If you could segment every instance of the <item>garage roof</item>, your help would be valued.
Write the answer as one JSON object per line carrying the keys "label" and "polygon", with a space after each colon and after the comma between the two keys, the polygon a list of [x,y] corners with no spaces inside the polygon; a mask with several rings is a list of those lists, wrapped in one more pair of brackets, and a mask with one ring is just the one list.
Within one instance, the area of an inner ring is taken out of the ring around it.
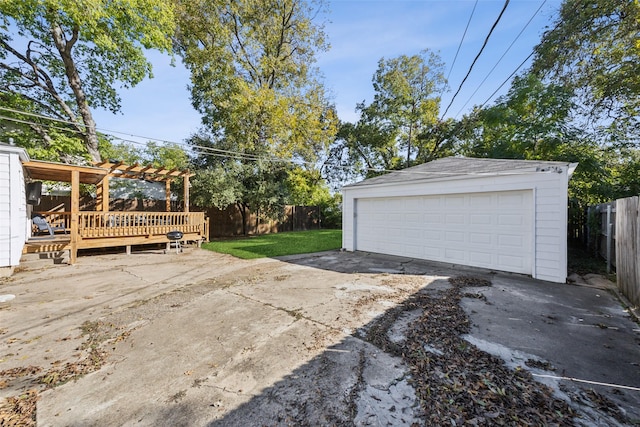
{"label": "garage roof", "polygon": [[455,157],[447,157],[412,167],[388,173],[380,176],[367,179],[360,182],[345,186],[345,188],[360,186],[397,183],[424,180],[463,178],[478,176],[507,175],[528,172],[561,172],[558,167],[572,167],[568,162],[528,160],[498,159]]}

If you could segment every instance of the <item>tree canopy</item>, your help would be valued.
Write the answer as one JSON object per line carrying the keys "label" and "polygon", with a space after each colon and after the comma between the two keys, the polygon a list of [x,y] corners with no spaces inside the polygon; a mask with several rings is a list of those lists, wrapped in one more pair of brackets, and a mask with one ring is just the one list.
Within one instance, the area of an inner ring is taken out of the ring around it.
{"label": "tree canopy", "polygon": [[438,55],[425,50],[414,56],[402,55],[396,58],[380,60],[372,80],[375,93],[373,101],[368,106],[363,102],[357,105],[356,109],[361,113],[357,123],[342,123],[334,143],[331,148],[328,163],[332,168],[332,177],[337,180],[361,177],[371,177],[383,171],[409,166],[413,163],[421,163],[441,156],[442,147],[441,130],[448,127],[450,123],[440,123],[438,119],[440,98],[445,80],[442,73],[443,66]]}
{"label": "tree canopy", "polygon": [[[336,116],[328,101],[317,70],[314,66],[315,54],[326,49],[327,45],[322,27],[313,21],[324,6],[321,1],[285,0],[268,0],[260,2],[242,0],[178,1],[178,25],[177,50],[191,74],[191,97],[194,107],[202,114],[204,129],[189,140],[192,145],[209,148],[194,161],[199,171],[193,182],[194,201],[203,204],[211,204],[222,208],[235,203],[244,212],[248,207],[269,216],[277,216],[284,204],[295,198],[288,180],[292,169],[301,168],[313,171],[315,162],[327,148],[336,131]],[[315,176],[311,174],[296,174],[297,178]],[[293,166],[288,160],[297,161],[299,166]]]}
{"label": "tree canopy", "polygon": [[636,0],[565,0],[562,4],[556,22],[543,36],[537,48],[532,71],[554,83],[570,88],[574,91],[581,108],[579,113],[584,123],[607,131],[605,135],[612,142],[618,144],[637,144],[640,136],[640,53],[640,3]]}
{"label": "tree canopy", "polygon": [[179,1],[179,26],[177,48],[191,74],[191,94],[193,105],[203,116],[203,122],[210,134],[231,142],[237,150],[267,149],[270,154],[285,158],[298,157],[313,161],[317,152],[325,149],[335,132],[335,119],[314,66],[316,52],[327,49],[324,32],[312,19],[323,6],[322,2],[308,2],[301,0],[268,0],[260,2],[245,0]]}
{"label": "tree canopy", "polygon": [[[130,87],[151,76],[151,65],[144,56],[144,49],[155,49],[170,53],[172,46],[171,39],[175,26],[173,11],[169,3],[158,0],[118,0],[114,1],[92,0],[77,1],[69,0],[0,0],[0,105],[13,110],[10,114],[27,125],[11,127],[23,141],[37,139],[44,142],[45,148],[63,158],[70,154],[88,154],[94,160],[100,160],[99,139],[91,108],[103,108],[116,113],[120,108],[120,100],[115,86]],[[59,132],[66,133],[66,138],[78,138],[83,142],[72,151]],[[19,112],[37,114],[60,120],[52,128],[51,123]]]}

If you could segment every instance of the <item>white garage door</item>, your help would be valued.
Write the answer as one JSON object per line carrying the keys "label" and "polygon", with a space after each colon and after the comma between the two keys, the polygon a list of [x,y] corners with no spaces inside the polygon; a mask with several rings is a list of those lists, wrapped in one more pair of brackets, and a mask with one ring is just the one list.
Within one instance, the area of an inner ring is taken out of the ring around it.
{"label": "white garage door", "polygon": [[506,191],[500,192],[411,197],[367,198],[356,199],[355,236],[355,249],[364,251],[411,257],[527,274],[532,273],[532,233],[533,201],[532,191]]}

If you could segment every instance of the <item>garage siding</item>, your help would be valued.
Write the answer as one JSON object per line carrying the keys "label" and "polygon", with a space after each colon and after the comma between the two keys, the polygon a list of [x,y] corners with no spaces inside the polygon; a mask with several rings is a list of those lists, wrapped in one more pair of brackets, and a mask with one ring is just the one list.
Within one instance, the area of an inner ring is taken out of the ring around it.
{"label": "garage siding", "polygon": [[[551,172],[535,172],[498,176],[473,176],[454,179],[439,179],[347,187],[343,188],[343,247],[347,250],[363,250],[359,242],[355,241],[357,223],[359,219],[356,215],[357,203],[365,199],[395,198],[408,200],[416,197],[461,194],[488,193],[510,191],[532,191],[532,207],[531,246],[533,250],[529,274],[538,279],[564,283],[566,279],[566,240],[568,168],[564,167],[563,173]],[[408,256],[426,259],[432,254],[442,255],[442,251],[427,245],[419,250],[420,242],[430,237],[429,232],[437,239],[439,230],[433,229],[418,237],[411,233],[411,228],[396,227],[390,219],[386,226],[376,232],[380,237],[392,233],[403,233],[406,239],[406,245],[394,243],[395,250]],[[422,221],[446,221],[435,212],[425,212]],[[400,220],[406,222],[419,221],[417,217],[409,215]],[[483,222],[489,220],[480,214],[469,221]],[[384,247],[378,246],[371,252],[390,253]],[[473,238],[478,242],[485,237],[480,233]],[[454,248],[449,248],[448,256],[455,257]],[[455,216],[449,216],[448,221],[456,221]],[[421,253],[425,256],[409,255],[413,253]],[[500,240],[505,244],[508,239],[504,237]],[[420,203],[415,199],[408,203]],[[503,223],[509,218],[502,218]],[[408,247],[400,249],[400,245]],[[451,199],[450,204],[456,203]]]}

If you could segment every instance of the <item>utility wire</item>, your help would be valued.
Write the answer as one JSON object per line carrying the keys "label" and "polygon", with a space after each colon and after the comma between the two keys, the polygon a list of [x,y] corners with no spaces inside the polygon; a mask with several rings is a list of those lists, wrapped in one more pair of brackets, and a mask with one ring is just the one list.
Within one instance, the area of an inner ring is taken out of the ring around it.
{"label": "utility wire", "polygon": [[[167,144],[176,144],[186,151],[187,148],[194,152],[207,156],[238,159],[239,160],[245,160],[278,162],[287,163],[298,165],[308,164],[315,167],[316,163],[302,160],[297,160],[281,158],[270,156],[261,156],[249,154],[231,150],[226,150],[210,147],[198,145],[190,145],[180,144],[173,141],[155,139],[150,137],[138,136],[134,136],[137,138],[143,138],[149,140],[146,143],[129,139],[118,137],[110,133],[102,132],[104,134],[115,138],[120,141],[142,146],[147,146],[149,142],[159,142]],[[381,173],[408,173],[416,175],[435,176],[450,176],[458,173],[449,171],[445,172],[427,171],[418,171],[396,170],[369,168],[365,168],[365,171]],[[38,123],[6,116],[0,115],[0,119],[6,120],[29,125],[43,126],[49,128],[76,133],[78,132],[70,129],[48,124]],[[521,175],[526,173],[530,173],[529,167],[522,171],[492,172],[465,172],[464,175],[475,176]],[[74,123],[29,112],[0,107],[0,110],[4,110],[36,117],[43,119],[70,124]],[[335,168],[350,169],[348,166],[342,166],[336,165]],[[117,131],[111,131],[120,134],[129,135],[128,133]]]}
{"label": "utility wire", "polygon": [[[536,53],[534,49],[520,64],[501,84],[480,106],[480,108],[484,107],[493,97],[517,72],[521,67],[523,67],[526,62]],[[560,25],[561,21],[557,19],[555,26],[550,31],[554,31]],[[580,0],[576,1],[576,10],[580,5]]]}
{"label": "utility wire", "polygon": [[455,117],[456,119],[467,105],[473,98],[478,91],[483,85],[509,51],[520,37],[542,8],[547,1],[548,0],[544,0],[525,25],[508,47],[493,67],[485,77],[476,89],[458,112]]}
{"label": "utility wire", "polygon": [[500,85],[480,106],[480,108],[484,107],[491,99],[517,72],[533,55],[536,51],[532,51],[520,64]]}
{"label": "utility wire", "polygon": [[[464,41],[469,27],[478,3],[478,0],[475,1],[475,2],[467,23],[461,39],[456,52],[451,66],[448,74],[446,78],[447,83],[452,72],[462,45]],[[441,94],[443,93],[445,88],[443,87]]]}
{"label": "utility wire", "polygon": [[511,0],[506,0],[504,5],[498,17],[492,26],[488,34],[485,38],[484,42],[478,53],[470,66],[468,71],[451,100],[447,107],[442,115],[440,120],[442,120],[446,114],[453,103],[456,97],[459,93],[463,85],[469,76],[475,64],[479,58],[487,44],[489,39],[504,13],[510,1]]}
{"label": "utility wire", "polygon": [[[207,156],[236,159],[240,160],[265,161],[287,163],[298,165],[308,164],[315,167],[316,163],[306,161],[264,156],[258,156],[230,150],[224,150],[198,145],[189,145],[185,148],[183,144],[165,140],[156,140],[146,137],[139,137],[148,139],[147,143],[124,138],[116,137],[114,135],[104,133],[104,135],[113,136],[120,141],[142,146],[147,146],[148,142],[161,142],[167,144],[171,144],[182,145],[183,150],[189,149],[193,152]],[[455,172],[417,171],[395,170],[371,168],[365,168],[366,171],[380,173],[397,173],[401,174],[408,173],[415,175],[434,176],[452,176]],[[490,172],[485,173],[477,172],[465,172],[464,175],[473,176],[486,176],[519,175],[530,173],[526,167],[524,171]],[[69,129],[51,125],[37,123],[0,115],[0,119],[12,121],[25,124],[29,124],[78,133]],[[336,168],[349,170],[351,167],[335,165]],[[20,113],[31,115],[36,114],[25,112]],[[36,115],[41,118],[47,119],[47,117]],[[61,121],[58,119],[51,119],[55,121]],[[125,132],[116,132],[118,133],[125,134]],[[1,106],[0,109],[6,109]]]}

